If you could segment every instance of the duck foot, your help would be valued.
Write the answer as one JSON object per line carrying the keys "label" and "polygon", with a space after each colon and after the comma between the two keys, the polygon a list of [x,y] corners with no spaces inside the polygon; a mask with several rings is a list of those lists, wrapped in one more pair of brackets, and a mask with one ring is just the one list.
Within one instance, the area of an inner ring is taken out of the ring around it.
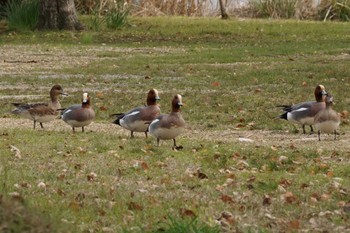
{"label": "duck foot", "polygon": [[183,148],[183,146],[179,145],[181,146],[173,146],[172,149],[175,150],[182,150]]}

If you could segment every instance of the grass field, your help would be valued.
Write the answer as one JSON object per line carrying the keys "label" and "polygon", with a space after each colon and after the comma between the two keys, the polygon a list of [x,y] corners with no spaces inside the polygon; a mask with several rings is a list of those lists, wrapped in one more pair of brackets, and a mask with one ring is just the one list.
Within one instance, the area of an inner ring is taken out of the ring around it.
{"label": "grass field", "polygon": [[[0,231],[17,232],[136,232],[345,232],[350,230],[350,152],[347,111],[349,103],[350,27],[348,23],[328,23],[301,21],[239,20],[233,19],[225,21],[213,18],[131,18],[130,26],[116,31],[90,32],[15,32],[3,31],[0,35],[0,209]],[[172,151],[172,141],[162,141],[160,147],[155,146],[155,138],[145,139],[142,133],[130,140],[128,132],[111,123],[110,114],[123,112],[145,103],[146,94],[150,88],[157,88],[160,93],[162,113],[170,112],[170,100],[174,94],[182,94],[185,105],[181,110],[187,123],[186,132],[176,141],[185,148],[180,151]],[[12,102],[39,102],[48,100],[48,92],[53,84],[60,84],[69,95],[61,100],[62,107],[79,102],[84,91],[89,92],[97,117],[95,122],[86,128],[86,132],[73,134],[69,126],[60,120],[45,124],[45,128],[33,130],[31,121],[9,114]],[[317,141],[317,135],[302,135],[300,127],[275,118],[280,112],[276,105],[296,103],[314,99],[313,92],[316,84],[323,84],[335,97],[335,110],[342,113],[339,140],[333,141],[332,135],[322,135],[322,142]]]}

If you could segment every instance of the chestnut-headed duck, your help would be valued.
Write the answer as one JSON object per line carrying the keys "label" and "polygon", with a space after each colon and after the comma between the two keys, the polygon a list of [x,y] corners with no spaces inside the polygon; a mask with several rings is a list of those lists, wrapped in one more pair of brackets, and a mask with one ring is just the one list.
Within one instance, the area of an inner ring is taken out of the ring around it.
{"label": "chestnut-headed duck", "polygon": [[320,140],[320,134],[321,132],[328,133],[334,133],[334,140],[336,140],[336,138],[337,130],[341,122],[340,117],[338,113],[332,109],[333,103],[333,96],[330,94],[328,94],[325,101],[326,103],[326,108],[318,112],[318,114],[316,115],[314,120],[316,129],[318,130],[318,138],[320,142],[321,138]]}
{"label": "chestnut-headed duck", "polygon": [[59,117],[59,110],[61,106],[58,97],[61,95],[68,95],[64,93],[62,87],[59,85],[54,85],[50,91],[50,95],[51,101],[48,103],[34,103],[30,104],[20,103],[11,103],[17,108],[10,112],[20,116],[34,121],[34,130],[36,126],[36,122],[40,123],[41,128],[43,128],[43,123],[49,122]]}
{"label": "chestnut-headed duck", "polygon": [[64,121],[72,127],[73,132],[75,132],[75,128],[78,127],[82,127],[82,132],[84,132],[84,127],[90,124],[95,118],[95,113],[93,109],[90,105],[90,98],[88,94],[89,93],[84,93],[83,96],[82,104],[78,104],[70,106],[70,107],[65,109],[63,112],[61,117],[63,121]]}
{"label": "chestnut-headed duck", "polygon": [[113,123],[119,125],[124,128],[131,131],[131,138],[135,137],[134,136],[133,132],[144,132],[147,138],[148,123],[154,120],[160,113],[160,109],[157,102],[160,98],[157,89],[152,89],[148,92],[147,99],[147,106],[139,107],[133,109],[125,113],[116,114],[112,114],[112,116],[117,116],[117,119],[113,121]]}
{"label": "chestnut-headed duck", "polygon": [[182,146],[177,146],[175,138],[183,132],[185,127],[185,122],[181,114],[180,108],[183,104],[182,103],[182,96],[178,94],[173,97],[171,104],[172,104],[172,110],[170,114],[162,114],[157,117],[151,122],[149,126],[149,130],[150,134],[154,136],[157,140],[157,144],[159,147],[159,140],[173,140],[175,149],[182,149]]}
{"label": "chestnut-headed duck", "polygon": [[323,85],[317,85],[314,92],[315,97],[316,101],[310,101],[297,104],[293,105],[280,105],[277,107],[282,107],[283,112],[278,118],[284,119],[292,122],[300,125],[301,123],[304,135],[306,133],[305,129],[305,125],[309,125],[312,133],[314,132],[312,125],[314,125],[314,118],[317,113],[322,110],[326,108],[325,99],[327,93]]}

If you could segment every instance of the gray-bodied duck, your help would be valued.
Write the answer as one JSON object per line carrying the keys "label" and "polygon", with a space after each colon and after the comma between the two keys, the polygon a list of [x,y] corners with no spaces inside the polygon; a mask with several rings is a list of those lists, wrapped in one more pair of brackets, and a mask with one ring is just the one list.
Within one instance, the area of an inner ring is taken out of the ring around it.
{"label": "gray-bodied duck", "polygon": [[144,132],[147,139],[148,123],[154,120],[160,113],[160,109],[157,102],[160,98],[157,89],[152,89],[148,92],[146,101],[148,106],[138,107],[133,109],[125,113],[116,114],[112,114],[112,116],[117,116],[117,119],[113,121],[113,123],[119,125],[124,128],[131,131],[131,138],[135,137],[134,136],[133,132]]}

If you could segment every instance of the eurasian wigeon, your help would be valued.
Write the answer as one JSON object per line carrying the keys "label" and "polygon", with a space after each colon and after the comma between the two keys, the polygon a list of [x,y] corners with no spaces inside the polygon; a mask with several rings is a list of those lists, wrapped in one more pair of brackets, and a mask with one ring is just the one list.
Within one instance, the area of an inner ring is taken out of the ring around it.
{"label": "eurasian wigeon", "polygon": [[157,89],[152,89],[148,92],[147,99],[147,106],[135,108],[126,113],[112,114],[112,116],[117,116],[117,119],[113,121],[113,123],[121,126],[126,129],[131,131],[131,138],[134,138],[133,132],[144,132],[147,138],[148,123],[154,120],[160,113],[160,109],[157,102],[160,98]]}
{"label": "eurasian wigeon", "polygon": [[313,133],[313,129],[312,125],[314,124],[314,118],[317,113],[322,110],[326,108],[325,100],[327,92],[326,93],[325,89],[323,85],[317,85],[314,92],[315,97],[316,101],[310,101],[301,103],[294,105],[281,105],[277,107],[282,107],[284,113],[279,116],[278,118],[284,119],[292,122],[297,124],[301,124],[303,129],[303,133],[305,134],[306,133],[305,129],[305,125],[309,125],[311,130],[311,133]]}
{"label": "eurasian wigeon", "polygon": [[182,96],[178,94],[173,97],[171,104],[172,104],[172,110],[170,114],[162,114],[157,117],[151,122],[149,126],[149,130],[150,134],[157,138],[157,144],[159,147],[159,140],[169,140],[173,139],[175,149],[182,149],[182,146],[177,146],[175,138],[182,133],[185,127],[185,122],[181,114],[180,109],[182,105]]}
{"label": "eurasian wigeon", "polygon": [[72,127],[73,132],[75,132],[75,128],[78,127],[82,127],[82,132],[84,132],[84,127],[90,124],[95,118],[95,113],[93,109],[90,105],[90,98],[88,94],[89,93],[84,93],[83,96],[82,104],[78,104],[70,106],[70,107],[65,109],[63,112],[61,117],[63,121],[64,121]]}
{"label": "eurasian wigeon", "polygon": [[333,103],[333,96],[329,94],[328,94],[325,101],[326,103],[326,108],[318,112],[314,119],[315,126],[318,131],[318,138],[320,142],[320,132],[329,133],[334,133],[334,140],[336,140],[336,138],[337,130],[341,122],[340,117],[338,113],[332,109]]}
{"label": "eurasian wigeon", "polygon": [[41,128],[43,128],[43,123],[45,123],[53,120],[57,118],[58,118],[60,111],[58,110],[61,106],[59,102],[58,96],[61,95],[66,95],[68,94],[64,93],[62,87],[59,85],[55,85],[51,88],[50,92],[50,96],[51,100],[49,103],[35,103],[31,104],[17,103],[11,103],[17,108],[13,110],[12,109],[11,113],[21,116],[21,117],[29,119],[34,121],[34,130],[36,126],[36,122],[40,123]]}

